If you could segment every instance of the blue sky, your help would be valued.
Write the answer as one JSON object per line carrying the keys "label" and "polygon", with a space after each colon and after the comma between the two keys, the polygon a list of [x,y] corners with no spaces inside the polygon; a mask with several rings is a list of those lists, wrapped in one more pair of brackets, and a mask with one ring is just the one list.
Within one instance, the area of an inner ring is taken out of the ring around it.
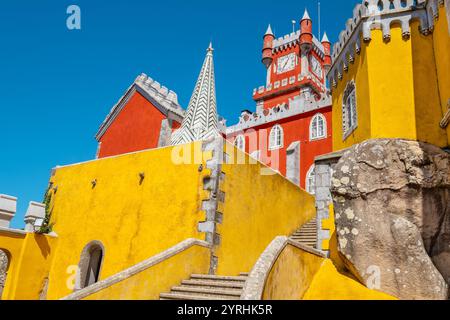
{"label": "blue sky", "polygon": [[[139,74],[144,72],[177,93],[183,108],[187,105],[202,63],[208,43],[212,39],[215,49],[216,84],[219,113],[228,119],[229,124],[235,123],[241,110],[255,108],[251,98],[253,88],[265,83],[265,72],[261,60],[262,36],[270,22],[276,35],[281,36],[292,31],[292,20],[299,20],[307,6],[318,34],[317,14],[317,1],[297,0],[268,0],[160,1],[138,0],[116,1],[96,0],[50,0],[28,1],[0,1],[0,193],[18,196],[18,211],[11,226],[23,228],[23,216],[30,201],[41,201],[53,166],[94,159],[97,146],[94,135],[110,109]],[[326,30],[331,41],[336,40],[357,1],[321,0],[322,14],[322,30]],[[66,9],[71,3],[81,7],[81,30],[69,31],[66,26]]]}

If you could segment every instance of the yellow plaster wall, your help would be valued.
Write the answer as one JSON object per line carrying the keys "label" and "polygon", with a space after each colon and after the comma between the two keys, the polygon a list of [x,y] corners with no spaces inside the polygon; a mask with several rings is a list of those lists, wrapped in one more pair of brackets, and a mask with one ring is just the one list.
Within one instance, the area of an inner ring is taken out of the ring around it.
{"label": "yellow plaster wall", "polygon": [[[445,130],[440,128],[439,124],[443,116],[440,93],[439,83],[436,63],[443,64],[448,63],[449,59],[447,50],[446,56],[439,57],[436,62],[435,57],[434,51],[435,35],[424,36],[419,30],[420,22],[416,21],[411,24],[411,39],[413,54],[414,90],[415,94],[415,105],[417,132],[417,139],[426,142],[442,147],[447,146],[447,134]],[[450,70],[447,70],[443,78],[444,82]],[[440,58],[446,60],[446,62],[439,62]],[[445,44],[438,41],[437,46]],[[440,32],[435,32],[437,37]]]}
{"label": "yellow plaster wall", "polygon": [[288,244],[280,254],[270,272],[265,284],[263,294],[263,300],[392,300],[396,298],[381,292],[369,289],[354,279],[351,275],[339,272],[334,265],[332,260],[320,257],[289,244]]}
{"label": "yellow plaster wall", "polygon": [[263,295],[263,300],[301,300],[308,289],[315,275],[323,263],[325,259],[309,253],[289,244],[288,244],[281,253],[271,270],[265,284]]}
{"label": "yellow plaster wall", "polygon": [[363,285],[349,277],[343,274],[339,273],[331,260],[326,259],[319,270],[315,275],[311,283],[303,298],[305,300],[396,300],[396,298],[381,292],[369,289]]}
{"label": "yellow plaster wall", "polygon": [[[450,97],[450,60],[447,55],[450,50],[450,40],[448,32],[448,24],[444,7],[440,7],[440,17],[436,22],[436,26],[432,35],[424,36],[419,32],[419,21],[411,22],[411,39],[403,40],[401,26],[395,23],[391,27],[391,40],[387,42],[383,40],[382,30],[372,30],[371,35],[372,40],[366,43],[362,42],[361,54],[355,56],[355,62],[349,64],[349,70],[343,74],[343,80],[337,80],[337,86],[332,92],[333,106],[333,151],[341,150],[371,138],[399,138],[425,141],[442,147],[447,146],[450,140],[448,133],[450,129],[444,130],[439,128],[439,123],[447,109],[447,102]],[[343,142],[342,117],[343,96],[346,84],[355,79],[357,95],[358,128]]]}
{"label": "yellow plaster wall", "polygon": [[56,246],[57,239],[49,236],[39,235],[31,233],[24,235],[0,232],[0,248],[4,249],[9,252],[10,258],[10,266],[4,292],[2,298],[6,300],[38,300],[44,287],[44,280],[48,277],[51,263],[53,257],[51,248]]}
{"label": "yellow plaster wall", "polygon": [[[222,168],[225,177],[221,184],[220,188],[225,194],[225,202],[219,204],[219,210],[223,215],[223,224],[218,224],[217,231],[220,235],[221,243],[217,248],[215,254],[218,258],[218,274],[225,275],[236,275],[242,272],[249,272],[252,268],[261,254],[274,238],[279,235],[290,235],[315,216],[315,205],[314,198],[305,191],[301,189],[278,174],[262,175],[261,172],[266,172],[267,168],[259,162],[255,164],[240,165],[224,164]],[[239,157],[245,158],[245,162],[249,163],[249,156],[228,144],[229,148],[234,148]]]}
{"label": "yellow plaster wall", "polygon": [[[105,246],[105,251],[100,280],[104,279],[167,249],[188,238],[196,238],[204,240],[205,235],[197,231],[197,223],[205,220],[205,214],[200,210],[202,201],[207,195],[203,190],[203,176],[209,174],[207,170],[200,172],[198,163],[175,165],[172,160],[172,147],[141,152],[59,168],[51,180],[57,189],[54,200],[52,220],[55,224],[54,229],[59,236],[59,241],[51,271],[48,298],[57,299],[72,293],[73,285],[73,268],[78,265],[83,248],[93,240],[100,241]],[[140,183],[139,173],[145,173],[145,179]],[[98,181],[95,187],[90,183],[94,180]],[[202,143],[197,143],[195,147],[200,147]]]}
{"label": "yellow plaster wall", "polygon": [[[403,40],[401,27],[395,24],[391,29],[391,41],[387,42],[383,41],[382,30],[372,30],[372,40],[365,46],[368,59],[368,66],[370,90],[371,138],[394,138],[417,139],[413,74],[412,45],[411,40]],[[366,118],[364,114],[360,114],[359,120],[364,122]]]}
{"label": "yellow plaster wall", "polygon": [[[450,98],[450,61],[449,57],[450,51],[450,38],[448,24],[450,23],[447,19],[446,10],[444,6],[440,6],[439,11],[439,19],[435,23],[435,27],[433,33],[433,41],[436,66],[438,77],[439,88],[442,110],[442,115],[448,111],[447,103]],[[446,130],[447,136],[447,145],[450,145],[450,126],[448,126]]]}
{"label": "yellow plaster wall", "polygon": [[[364,45],[363,46],[360,54],[355,55],[355,60],[353,64],[350,64],[348,72],[344,72],[342,81],[337,79],[337,87],[333,90],[332,95],[333,111],[332,115],[333,135],[333,151],[342,150],[362,141],[369,139],[371,134],[370,96],[370,91],[368,69],[368,57]],[[358,128],[343,141],[342,115],[343,97],[346,86],[351,80],[355,81],[357,93],[356,94],[357,102]]]}
{"label": "yellow plaster wall", "polygon": [[189,278],[191,274],[207,274],[209,270],[210,256],[210,249],[196,245],[168,259],[114,285],[91,295],[83,300],[158,300],[160,293],[170,292],[171,287],[181,284],[181,281]]}
{"label": "yellow plaster wall", "polygon": [[0,229],[0,248],[7,254],[8,258],[9,266],[7,272],[7,276],[5,286],[2,295],[2,299],[5,300],[10,299],[11,295],[12,288],[14,284],[14,279],[18,269],[19,269],[19,264],[22,247],[25,239],[25,235],[23,234],[14,233],[2,231]]}

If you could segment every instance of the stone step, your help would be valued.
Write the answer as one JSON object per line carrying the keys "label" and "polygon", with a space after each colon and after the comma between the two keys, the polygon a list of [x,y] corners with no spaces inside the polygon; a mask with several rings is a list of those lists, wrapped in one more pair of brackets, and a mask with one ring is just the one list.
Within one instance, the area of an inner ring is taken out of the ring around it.
{"label": "stone step", "polygon": [[310,235],[315,235],[318,233],[314,232],[303,232],[299,233],[295,233],[291,236],[295,236]]}
{"label": "stone step", "polygon": [[222,296],[218,295],[204,295],[188,294],[168,293],[162,293],[164,294],[160,294],[160,299],[163,300],[239,300],[237,299],[232,299],[229,297]]}
{"label": "stone step", "polygon": [[190,294],[192,293],[202,295],[215,295],[235,297],[240,297],[242,293],[242,290],[232,289],[214,288],[210,288],[198,286],[178,286],[172,288],[171,293],[186,294]]}
{"label": "stone step", "polygon": [[311,238],[309,239],[313,238],[317,238],[316,235],[295,235],[297,236],[292,236],[289,238]]}
{"label": "stone step", "polygon": [[223,281],[203,280],[183,280],[181,285],[196,286],[212,287],[233,288],[237,288],[242,289],[244,286],[245,282],[237,281]]}
{"label": "stone step", "polygon": [[228,281],[245,282],[247,279],[247,277],[243,276],[226,276],[206,275],[198,274],[195,274],[191,275],[191,280],[200,279],[204,280],[219,281]]}

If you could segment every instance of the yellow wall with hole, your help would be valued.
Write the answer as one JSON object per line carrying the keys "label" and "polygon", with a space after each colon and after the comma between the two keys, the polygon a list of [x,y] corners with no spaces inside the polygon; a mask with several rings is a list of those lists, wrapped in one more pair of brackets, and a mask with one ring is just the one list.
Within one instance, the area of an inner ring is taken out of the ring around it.
{"label": "yellow wall with hole", "polygon": [[[177,164],[172,161],[173,147],[135,153],[58,168],[51,180],[57,190],[53,200],[52,222],[59,239],[54,261],[50,273],[48,299],[57,299],[72,293],[74,276],[72,267],[78,265],[83,248],[92,241],[100,241],[105,249],[100,278],[102,280],[153,256],[189,238],[205,239],[205,234],[198,232],[198,223],[205,220],[205,214],[201,210],[202,201],[209,196],[203,189],[203,178],[209,174],[208,170],[199,170],[200,164]],[[189,145],[198,151],[204,168],[207,164],[202,160],[201,143]],[[144,173],[145,177],[141,182],[140,173]],[[176,280],[171,278],[169,272],[167,281]],[[96,185],[92,186],[92,181],[96,181]]]}
{"label": "yellow wall with hole", "polygon": [[[222,168],[225,177],[220,186],[220,190],[225,193],[225,202],[219,205],[219,212],[223,214],[223,222],[217,226],[221,241],[215,252],[219,260],[217,272],[222,275],[236,275],[242,272],[249,272],[261,254],[275,237],[281,235],[289,236],[304,224],[315,217],[315,202],[313,197],[283,177],[270,170],[260,162],[246,165],[224,164]],[[250,156],[244,153],[229,144],[224,152],[236,151],[233,157],[244,159],[246,164],[250,162]]]}

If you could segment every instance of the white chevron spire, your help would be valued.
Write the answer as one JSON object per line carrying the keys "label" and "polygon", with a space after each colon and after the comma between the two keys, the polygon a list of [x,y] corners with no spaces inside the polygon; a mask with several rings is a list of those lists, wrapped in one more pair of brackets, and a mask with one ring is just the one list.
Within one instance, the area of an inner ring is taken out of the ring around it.
{"label": "white chevron spire", "polygon": [[191,99],[187,109],[186,115],[182,123],[181,128],[172,135],[171,141],[173,145],[177,145],[200,140],[205,140],[215,135],[219,135],[218,124],[218,120],[216,103],[215,82],[213,55],[214,50],[210,42],[206,56]]}

